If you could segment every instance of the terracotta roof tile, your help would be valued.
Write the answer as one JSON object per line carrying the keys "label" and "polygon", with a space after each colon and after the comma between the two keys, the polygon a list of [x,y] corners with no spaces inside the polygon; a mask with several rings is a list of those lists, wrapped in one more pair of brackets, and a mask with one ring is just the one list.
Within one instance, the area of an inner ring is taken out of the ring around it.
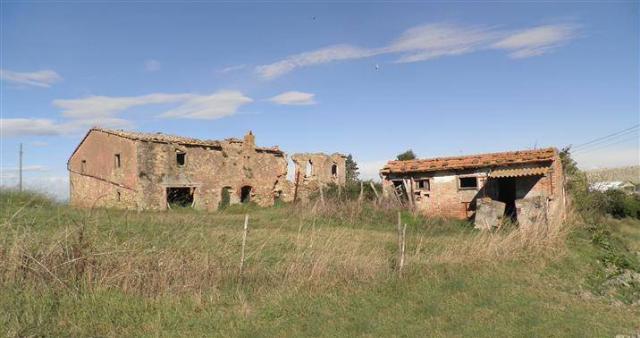
{"label": "terracotta roof tile", "polygon": [[423,172],[466,169],[508,164],[516,164],[553,161],[557,154],[556,148],[544,148],[546,149],[527,150],[507,152],[481,154],[464,156],[423,159],[404,161],[389,161],[381,170],[381,174],[398,173]]}

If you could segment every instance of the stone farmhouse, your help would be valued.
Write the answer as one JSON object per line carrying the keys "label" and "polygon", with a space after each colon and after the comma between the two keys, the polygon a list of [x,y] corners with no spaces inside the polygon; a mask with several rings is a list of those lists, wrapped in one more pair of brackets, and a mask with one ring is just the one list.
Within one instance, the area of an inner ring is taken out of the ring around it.
{"label": "stone farmhouse", "polygon": [[255,143],[255,136],[250,132],[245,135],[244,139],[202,140],[159,133],[146,133],[96,128],[92,128],[76,148],[67,164],[70,177],[70,204],[79,207],[109,207],[142,210],[165,210],[176,204],[206,210],[216,210],[223,205],[252,201],[261,206],[272,206],[277,200],[292,201],[298,193],[301,200],[317,187],[331,183],[345,185],[345,163],[343,155],[303,154],[293,156],[304,160],[294,161],[300,180],[294,183],[287,180],[287,155],[277,147],[258,147]]}
{"label": "stone farmhouse", "polygon": [[473,219],[478,228],[489,228],[500,225],[505,218],[517,221],[522,226],[549,224],[564,219],[565,202],[564,179],[563,170],[558,151],[554,148],[521,151],[402,161],[390,161],[380,171],[383,182],[384,193],[388,196],[395,195],[426,215],[462,219]]}

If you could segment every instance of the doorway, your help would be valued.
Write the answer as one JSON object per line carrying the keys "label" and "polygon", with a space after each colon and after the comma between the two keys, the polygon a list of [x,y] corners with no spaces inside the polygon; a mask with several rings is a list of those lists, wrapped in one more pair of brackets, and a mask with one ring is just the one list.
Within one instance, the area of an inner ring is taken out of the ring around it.
{"label": "doorway", "polygon": [[517,221],[517,215],[515,202],[516,198],[516,179],[512,177],[507,178],[499,178],[497,184],[498,182],[498,196],[497,200],[505,203],[505,210],[504,214],[505,218],[509,218],[513,221]]}
{"label": "doorway", "polygon": [[240,195],[242,204],[243,203],[248,203],[251,201],[251,197],[252,187],[250,186],[243,186],[241,189],[241,193]]}
{"label": "doorway", "polygon": [[169,187],[166,189],[167,203],[169,208],[178,207],[192,207],[194,202],[194,188],[190,187]]}

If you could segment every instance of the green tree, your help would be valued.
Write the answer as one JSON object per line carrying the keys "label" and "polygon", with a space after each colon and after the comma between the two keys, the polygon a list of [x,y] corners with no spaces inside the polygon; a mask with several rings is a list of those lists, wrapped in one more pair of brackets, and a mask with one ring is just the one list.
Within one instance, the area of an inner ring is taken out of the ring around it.
{"label": "green tree", "polygon": [[346,180],[349,184],[350,183],[358,181],[359,173],[359,169],[357,164],[353,159],[352,155],[350,154],[349,154],[346,159],[346,165],[345,163],[346,171],[345,169]]}
{"label": "green tree", "polygon": [[414,152],[410,149],[402,153],[397,156],[397,160],[402,161],[412,160],[416,159],[416,156]]}

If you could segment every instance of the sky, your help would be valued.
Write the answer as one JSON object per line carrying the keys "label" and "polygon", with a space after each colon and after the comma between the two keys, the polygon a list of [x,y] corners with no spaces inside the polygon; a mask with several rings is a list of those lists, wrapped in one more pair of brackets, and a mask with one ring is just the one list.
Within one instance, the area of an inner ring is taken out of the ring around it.
{"label": "sky", "polygon": [[19,143],[24,143],[24,185],[49,192],[63,199],[69,194],[66,161],[91,126],[174,134],[209,139],[240,137],[252,129],[259,146],[279,145],[285,152],[339,152],[353,155],[364,178],[378,178],[377,170],[403,150],[411,149],[421,158],[572,145],[577,146],[575,156],[582,169],[640,164],[638,128],[640,121],[640,26],[638,2],[520,2],[307,2],[103,2],[2,2],[0,6],[1,69],[0,106],[0,186],[16,185]]}

